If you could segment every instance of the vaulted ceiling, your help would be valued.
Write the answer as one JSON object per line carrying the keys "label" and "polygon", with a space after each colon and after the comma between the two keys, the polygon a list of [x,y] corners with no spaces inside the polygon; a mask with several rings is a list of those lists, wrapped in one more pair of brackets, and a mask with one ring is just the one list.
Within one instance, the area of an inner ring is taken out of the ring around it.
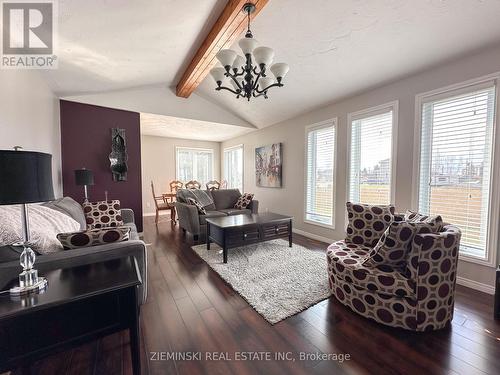
{"label": "vaulted ceiling", "polygon": [[[57,94],[76,101],[83,94],[88,102],[105,105],[108,97],[117,96],[111,101],[119,104],[120,95],[132,95],[134,91],[151,91],[148,109],[142,112],[190,118],[189,105],[184,113],[171,114],[167,108],[176,108],[179,101],[201,101],[226,115],[221,123],[260,128],[282,121],[339,99],[457,57],[500,40],[500,0],[376,0],[271,0],[252,24],[255,39],[276,51],[275,61],[287,62],[291,67],[283,87],[270,92],[270,99],[259,98],[249,102],[235,99],[229,92],[216,92],[211,77],[207,77],[190,98],[160,98],[152,92],[159,89],[173,92],[182,73],[226,4],[226,0],[151,0],[145,1],[59,0],[59,69],[44,73]],[[194,120],[216,121],[201,114]]]}

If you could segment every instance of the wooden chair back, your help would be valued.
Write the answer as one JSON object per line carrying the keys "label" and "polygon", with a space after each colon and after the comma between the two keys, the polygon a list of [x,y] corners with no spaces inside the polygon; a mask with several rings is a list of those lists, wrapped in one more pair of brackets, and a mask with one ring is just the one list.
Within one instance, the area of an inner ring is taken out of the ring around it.
{"label": "wooden chair back", "polygon": [[151,181],[151,186],[152,194],[154,201],[156,209],[158,210],[158,202],[163,203],[164,203],[164,200],[163,196],[156,196],[155,192],[154,187],[153,181]]}
{"label": "wooden chair back", "polygon": [[228,184],[227,179],[226,181],[225,179],[221,181],[220,186],[219,188],[222,189],[227,189]]}
{"label": "wooden chair back", "polygon": [[221,185],[217,180],[210,180],[206,185],[207,190],[213,191],[214,190],[219,190]]}
{"label": "wooden chair back", "polygon": [[188,189],[199,189],[201,188],[201,184],[197,181],[195,180],[191,180],[185,184],[185,187]]}
{"label": "wooden chair back", "polygon": [[169,182],[170,191],[173,192],[177,193],[178,190],[183,188],[184,185],[183,182],[176,180]]}

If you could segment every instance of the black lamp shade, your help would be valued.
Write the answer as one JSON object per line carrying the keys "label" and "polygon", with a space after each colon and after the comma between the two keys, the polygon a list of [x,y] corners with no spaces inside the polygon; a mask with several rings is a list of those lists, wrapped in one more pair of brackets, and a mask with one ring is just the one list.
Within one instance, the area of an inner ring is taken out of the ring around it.
{"label": "black lamp shade", "polygon": [[53,200],[54,196],[52,178],[52,155],[44,153],[36,152],[5,150],[0,150],[0,205],[31,203]]}
{"label": "black lamp shade", "polygon": [[75,179],[76,185],[82,186],[85,185],[94,185],[94,178],[93,173],[91,170],[83,169],[78,169],[80,170],[75,170]]}

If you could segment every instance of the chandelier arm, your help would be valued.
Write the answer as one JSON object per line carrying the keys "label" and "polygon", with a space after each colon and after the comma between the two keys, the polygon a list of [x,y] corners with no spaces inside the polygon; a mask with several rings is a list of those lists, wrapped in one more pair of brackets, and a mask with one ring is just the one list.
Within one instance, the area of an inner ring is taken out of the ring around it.
{"label": "chandelier arm", "polygon": [[258,82],[262,75],[262,72],[260,72],[260,74],[259,72],[255,78],[255,81],[253,87],[252,86],[252,91],[256,91],[257,89]]}
{"label": "chandelier arm", "polygon": [[269,88],[274,87],[280,87],[285,86],[281,83],[274,83],[265,88],[261,90],[256,89],[254,90],[258,93],[262,93],[266,92]]}
{"label": "chandelier arm", "polygon": [[216,88],[217,91],[224,90],[230,91],[232,93],[236,95],[241,95],[241,89],[240,92],[236,91],[233,90],[227,87],[221,86],[220,86]]}
{"label": "chandelier arm", "polygon": [[229,75],[230,78],[236,83],[237,87],[241,90],[243,90],[243,88],[236,78],[234,78],[238,76],[236,75]]}

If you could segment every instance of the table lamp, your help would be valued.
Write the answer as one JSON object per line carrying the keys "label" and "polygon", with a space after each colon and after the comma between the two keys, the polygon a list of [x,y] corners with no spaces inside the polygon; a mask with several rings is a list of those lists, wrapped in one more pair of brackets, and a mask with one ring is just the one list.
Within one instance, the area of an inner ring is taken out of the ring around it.
{"label": "table lamp", "polygon": [[75,179],[76,185],[80,186],[84,186],[84,189],[85,201],[88,201],[88,186],[90,185],[94,185],[94,179],[93,172],[84,168],[73,171],[75,174]]}
{"label": "table lamp", "polygon": [[33,268],[36,257],[35,253],[29,246],[30,235],[29,230],[28,204],[52,200],[54,199],[51,162],[52,155],[38,152],[18,151],[16,146],[16,150],[0,150],[0,205],[21,205],[21,211],[23,242],[22,241],[23,250],[20,256],[20,263],[23,269],[19,276],[19,286],[13,287],[10,291],[11,295],[19,295],[31,292],[39,292],[47,287],[47,279],[38,276],[37,270]]}

